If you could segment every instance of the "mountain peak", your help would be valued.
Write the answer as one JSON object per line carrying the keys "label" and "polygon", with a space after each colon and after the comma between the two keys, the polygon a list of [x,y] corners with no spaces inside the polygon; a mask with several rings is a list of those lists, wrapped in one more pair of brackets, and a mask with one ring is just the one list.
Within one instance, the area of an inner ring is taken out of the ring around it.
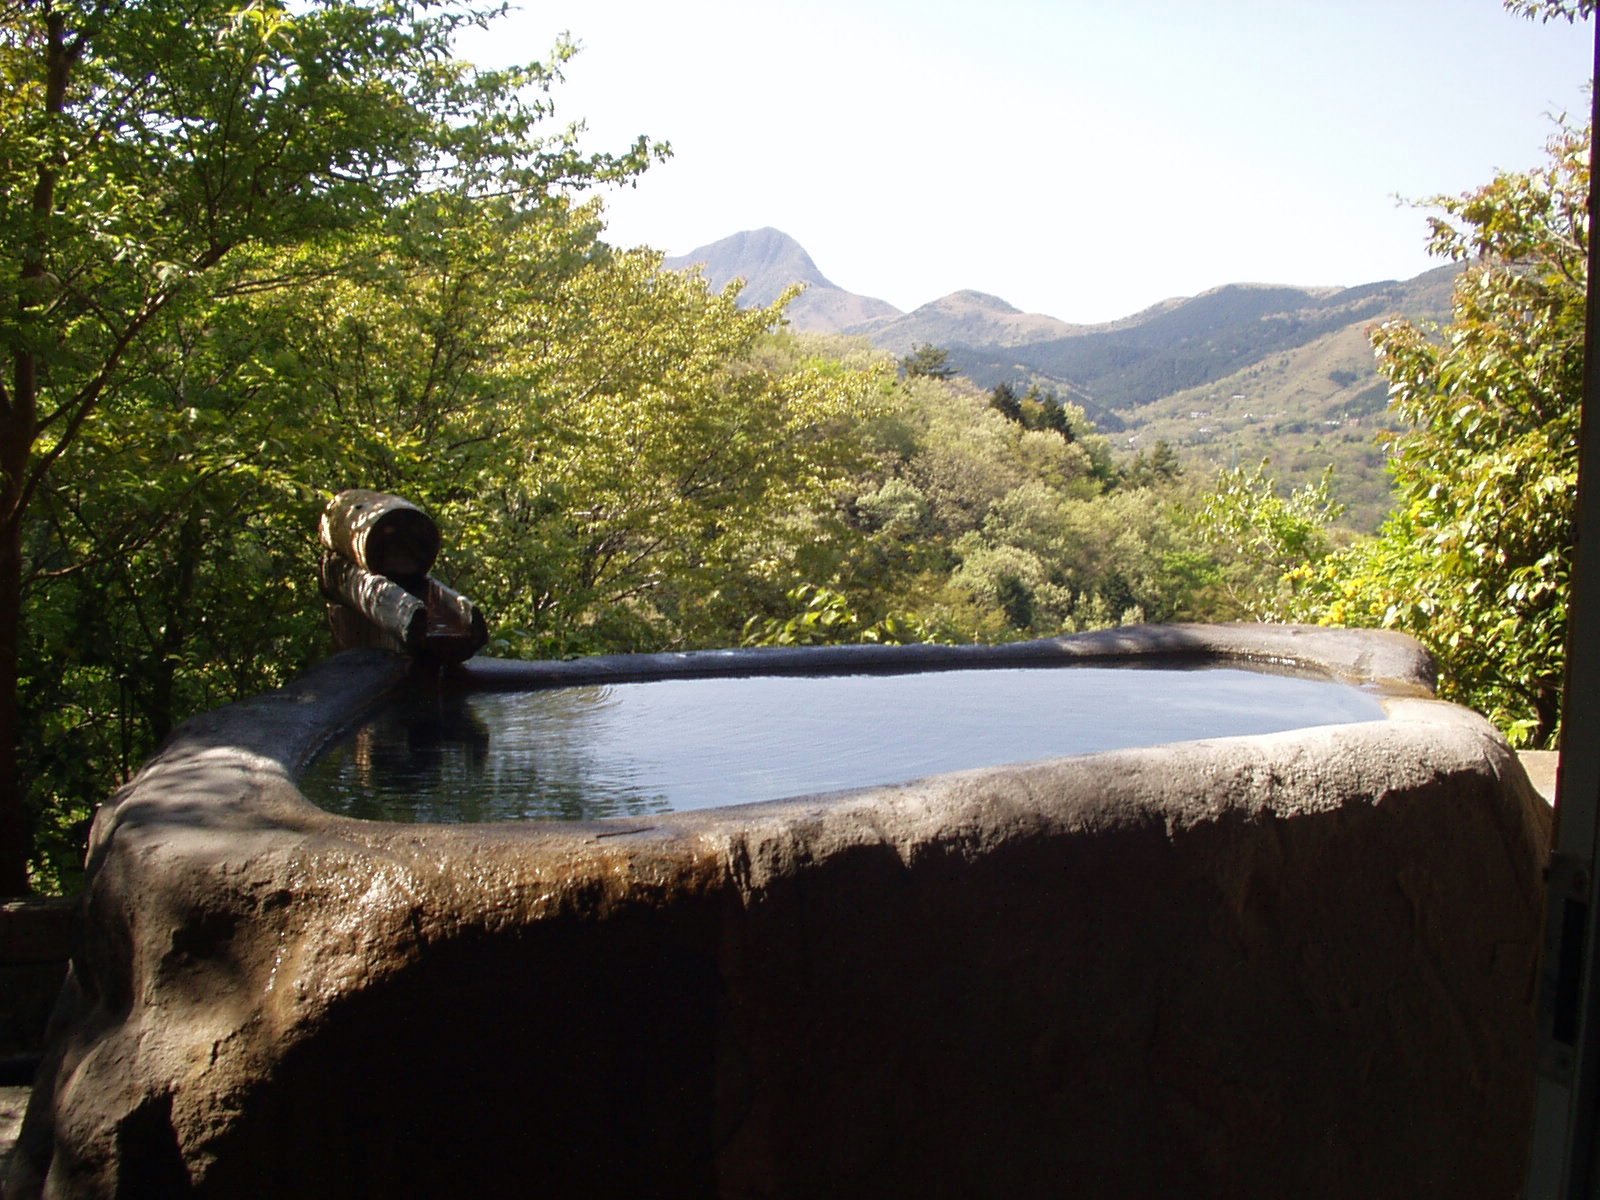
{"label": "mountain peak", "polygon": [[683,255],[667,258],[662,265],[669,270],[684,270],[699,267],[713,288],[722,289],[735,279],[745,280],[738,302],[746,307],[771,305],[792,284],[803,283],[807,290],[787,308],[787,317],[795,329],[832,331],[874,319],[888,319],[899,315],[899,310],[883,301],[846,292],[825,277],[799,242],[778,229],[766,227],[737,233]]}
{"label": "mountain peak", "polygon": [[934,301],[929,305],[948,309],[955,307],[980,310],[985,312],[1004,315],[1021,314],[1021,310],[998,296],[971,289],[962,289]]}
{"label": "mountain peak", "polygon": [[831,288],[835,286],[823,276],[805,249],[789,235],[771,226],[737,233],[683,255],[667,259],[664,265],[671,270],[699,265],[715,287],[722,287],[735,278],[745,278],[748,303],[767,305],[793,283],[800,282],[812,287]]}

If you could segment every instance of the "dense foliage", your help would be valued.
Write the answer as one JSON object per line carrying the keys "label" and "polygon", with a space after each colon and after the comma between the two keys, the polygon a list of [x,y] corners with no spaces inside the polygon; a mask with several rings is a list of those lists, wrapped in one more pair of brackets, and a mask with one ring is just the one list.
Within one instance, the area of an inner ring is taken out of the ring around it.
{"label": "dense foliage", "polygon": [[1454,319],[1440,331],[1400,322],[1383,325],[1373,336],[1381,371],[1390,381],[1392,402],[1410,426],[1391,440],[1392,467],[1403,499],[1380,533],[1295,574],[1301,593],[1295,611],[1330,622],[1403,628],[1423,640],[1439,658],[1445,693],[1482,710],[1521,744],[1548,746],[1558,731],[1574,522],[1587,266],[1589,159],[1588,131],[1563,130],[1551,141],[1549,163],[1528,173],[1507,173],[1465,196],[1439,198],[1430,249],[1445,257],[1472,262],[1456,287]]}
{"label": "dense foliage", "polygon": [[[990,640],[1059,633],[1135,620],[1162,620],[1195,614],[1196,589],[1185,550],[1202,555],[1200,531],[1184,516],[1182,483],[1174,473],[1136,480],[1117,468],[1104,439],[1094,432],[1079,409],[1050,400],[1053,416],[1025,420],[1026,409],[1046,411],[1041,401],[1027,398],[1015,410],[962,380],[912,374],[895,387],[881,413],[855,431],[866,461],[838,495],[833,514],[820,513],[797,563],[806,583],[824,590],[803,593],[808,607],[840,597],[855,619],[839,626],[887,637],[906,630],[941,640]],[[776,640],[816,640],[832,623],[820,620],[780,633]]]}
{"label": "dense foliage", "polygon": [[[295,410],[273,409],[271,334],[241,316],[249,301],[355,262],[364,229],[421,195],[500,195],[536,212],[582,183],[629,177],[650,155],[643,142],[617,157],[580,155],[570,135],[540,136],[554,66],[478,72],[450,56],[454,34],[484,15],[436,3],[359,4],[344,0],[236,5],[224,0],[131,5],[105,0],[0,4],[0,527],[0,894],[23,891],[29,843],[23,796],[58,755],[40,745],[40,732],[113,724],[131,759],[143,748],[130,695],[151,686],[158,730],[175,710],[160,694],[190,662],[184,644],[197,612],[173,620],[136,580],[110,578],[102,616],[78,610],[76,654],[91,658],[123,632],[143,640],[151,658],[119,674],[115,710],[82,711],[84,697],[59,675],[55,618],[40,615],[52,583],[110,572],[178,535],[210,554],[224,530],[239,533],[245,562],[260,538],[232,494],[235,474],[268,471],[259,439],[292,439],[304,431]],[[202,578],[184,557],[154,560],[179,593],[201,585]],[[69,753],[62,770],[95,771]],[[35,812],[56,807],[34,789]]]}

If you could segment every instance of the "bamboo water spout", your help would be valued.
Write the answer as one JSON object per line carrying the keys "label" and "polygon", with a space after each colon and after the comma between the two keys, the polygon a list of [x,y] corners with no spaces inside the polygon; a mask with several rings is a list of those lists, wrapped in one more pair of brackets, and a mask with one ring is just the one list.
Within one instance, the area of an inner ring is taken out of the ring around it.
{"label": "bamboo water spout", "polygon": [[325,552],[318,575],[323,593],[330,601],[329,619],[340,648],[375,646],[401,651],[428,662],[449,664],[466,660],[488,642],[486,619],[471,601],[428,575],[441,543],[436,523],[412,503],[398,496],[355,488],[335,495],[320,518],[319,533]]}

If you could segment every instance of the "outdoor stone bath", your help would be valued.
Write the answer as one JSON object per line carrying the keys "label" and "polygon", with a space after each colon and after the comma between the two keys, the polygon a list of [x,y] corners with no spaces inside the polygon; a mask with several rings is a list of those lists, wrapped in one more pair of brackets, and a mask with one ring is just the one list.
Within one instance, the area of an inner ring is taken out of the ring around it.
{"label": "outdoor stone bath", "polygon": [[1385,634],[1255,626],[1137,628],[995,649],[922,647],[727,653],[463,667],[460,686],[514,686],[680,674],[927,669],[982,663],[1255,662],[1319,669],[1382,691],[1387,720],[1092,754],[750,806],[566,824],[406,825],[334,817],[299,794],[296,775],[321,743],[406,680],[407,663],[376,651],[337,656],[285,690],[192,720],[96,818],[85,924],[5,1194],[67,1196],[1514,1196],[1520,1184],[1532,1096],[1533,989],[1548,813],[1499,735],[1475,714],[1431,699],[1432,665],[1410,640]]}

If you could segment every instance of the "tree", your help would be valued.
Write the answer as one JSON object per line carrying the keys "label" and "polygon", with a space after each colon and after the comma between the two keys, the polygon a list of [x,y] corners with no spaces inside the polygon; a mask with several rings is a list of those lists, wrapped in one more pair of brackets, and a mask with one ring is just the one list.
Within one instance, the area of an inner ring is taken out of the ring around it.
{"label": "tree", "polygon": [[1429,247],[1436,255],[1472,263],[1456,287],[1452,322],[1441,331],[1391,321],[1373,335],[1380,372],[1389,379],[1392,405],[1411,427],[1392,437],[1389,450],[1402,501],[1379,535],[1294,574],[1301,612],[1327,622],[1403,628],[1423,640],[1439,659],[1444,693],[1486,712],[1518,745],[1549,746],[1558,735],[1568,583],[1573,549],[1587,262],[1589,167],[1588,131],[1563,128],[1551,139],[1547,165],[1525,173],[1507,173],[1465,196],[1438,198]]}
{"label": "tree", "polygon": [[530,451],[507,470],[491,469],[494,503],[483,506],[484,487],[459,489],[469,504],[522,517],[523,525],[499,529],[492,555],[486,546],[469,578],[506,579],[514,586],[482,588],[487,601],[501,590],[507,624],[521,631],[510,650],[523,655],[693,646],[735,639],[762,594],[775,602],[792,583],[783,573],[810,536],[806,516],[814,506],[826,508],[857,453],[854,432],[880,393],[881,367],[860,369],[809,354],[801,343],[768,335],[781,309],[741,310],[733,293],[712,294],[701,279],[659,270],[659,254],[615,253],[591,264],[548,304],[528,313],[533,328],[582,316],[546,343],[551,349],[530,363],[539,380],[524,406],[527,423],[516,440]]}
{"label": "tree", "polygon": [[949,362],[949,350],[927,343],[922,343],[913,348],[912,352],[901,359],[900,364],[903,372],[908,378],[925,377],[940,380],[950,379],[955,376],[956,370]]}
{"label": "tree", "polygon": [[139,387],[148,347],[176,336],[185,316],[223,297],[280,288],[299,276],[290,248],[345,237],[426,189],[501,191],[542,204],[557,186],[624,177],[642,167],[651,150],[643,141],[618,158],[581,156],[570,133],[546,140],[536,135],[556,66],[481,72],[453,60],[449,45],[458,29],[487,21],[487,13],[415,1],[372,6],[347,0],[267,1],[241,8],[224,0],[130,5],[108,0],[48,0],[0,7],[0,406],[0,895],[26,891],[28,838],[18,756],[20,659],[30,565],[24,546],[30,514],[53,473],[63,468],[109,410],[127,423],[136,445],[168,426],[168,402]]}
{"label": "tree", "polygon": [[1164,439],[1157,439],[1148,455],[1142,449],[1137,452],[1126,472],[1124,482],[1131,487],[1159,486],[1172,483],[1179,479],[1183,473],[1181,465],[1169,442]]}
{"label": "tree", "polygon": [[1570,23],[1585,19],[1594,13],[1598,0],[1504,0],[1504,7],[1512,13],[1546,23],[1555,19],[1563,19]]}
{"label": "tree", "polygon": [[1317,485],[1294,488],[1285,497],[1268,473],[1266,459],[1250,472],[1241,467],[1221,470],[1196,519],[1217,566],[1213,581],[1219,596],[1216,602],[1229,618],[1282,619],[1285,601],[1280,581],[1286,574],[1308,563],[1321,562],[1333,549],[1328,530],[1344,510],[1332,497],[1332,469],[1330,465]]}
{"label": "tree", "polygon": [[1002,381],[991,390],[989,406],[999,412],[1009,420],[1021,423],[1022,419],[1021,401],[1014,386],[1009,381]]}

